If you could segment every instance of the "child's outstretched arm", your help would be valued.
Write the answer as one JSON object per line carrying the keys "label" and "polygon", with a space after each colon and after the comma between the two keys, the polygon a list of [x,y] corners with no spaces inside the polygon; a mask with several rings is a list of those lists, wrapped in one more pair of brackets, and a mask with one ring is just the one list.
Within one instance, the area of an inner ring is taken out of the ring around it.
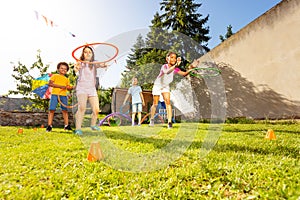
{"label": "child's outstretched arm", "polygon": [[185,71],[185,72],[180,70],[178,73],[179,74],[183,76],[187,76],[193,69],[194,68],[198,66],[199,62],[198,60],[194,60],[192,64],[190,64],[187,71]]}
{"label": "child's outstretched arm", "polygon": [[107,68],[109,66],[105,63],[97,63],[96,66],[98,68]]}
{"label": "child's outstretched arm", "polygon": [[191,63],[193,64],[190,64],[188,68],[189,70],[194,68],[198,67],[198,66],[200,62],[199,60],[195,60]]}

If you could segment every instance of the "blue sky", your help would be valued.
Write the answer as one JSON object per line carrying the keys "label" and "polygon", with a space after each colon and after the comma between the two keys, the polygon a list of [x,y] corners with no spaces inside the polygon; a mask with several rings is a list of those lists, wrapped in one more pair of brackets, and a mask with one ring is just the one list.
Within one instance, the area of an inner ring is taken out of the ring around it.
{"label": "blue sky", "polygon": [[[45,64],[50,64],[51,70],[55,70],[57,62],[62,61],[75,62],[71,55],[73,49],[87,42],[103,42],[122,33],[138,29],[148,28],[155,13],[159,12],[160,4],[160,0],[64,0],[10,0],[0,7],[1,36],[0,41],[1,42],[0,77],[1,82],[0,95],[6,94],[9,89],[14,89],[15,85],[14,80],[11,76],[12,72],[12,66],[11,62],[17,63],[19,61],[24,64],[30,66],[35,60],[37,50],[40,49],[43,60]],[[206,26],[209,26],[211,40],[207,43],[210,49],[220,44],[219,35],[224,35],[228,25],[232,25],[234,33],[238,31],[252,21],[280,2],[280,0],[203,0],[194,2],[203,3],[198,12],[205,16],[209,15],[209,20]],[[114,66],[116,71],[110,73],[106,73],[102,85],[110,87],[116,85],[122,71],[124,63],[120,62],[118,66]],[[46,24],[41,15],[52,21],[56,26],[52,27]],[[34,10],[40,14],[39,20],[36,18]],[[71,32],[76,37],[71,37]],[[117,79],[113,80],[112,76]]]}

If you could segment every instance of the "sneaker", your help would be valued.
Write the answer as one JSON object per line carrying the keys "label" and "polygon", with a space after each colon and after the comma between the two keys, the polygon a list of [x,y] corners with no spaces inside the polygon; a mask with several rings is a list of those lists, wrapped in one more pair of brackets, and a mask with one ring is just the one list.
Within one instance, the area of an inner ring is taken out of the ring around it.
{"label": "sneaker", "polygon": [[48,125],[46,129],[46,132],[51,132],[52,130],[52,126],[50,125]]}
{"label": "sneaker", "polygon": [[79,130],[75,130],[74,133],[76,135],[82,135],[84,133],[82,131],[78,129]]}
{"label": "sneaker", "polygon": [[154,126],[154,120],[152,119],[150,119],[150,123],[149,126]]}
{"label": "sneaker", "polygon": [[141,126],[140,122],[138,125],[139,126]]}
{"label": "sneaker", "polygon": [[97,126],[96,125],[94,126],[89,127],[92,129],[90,130],[98,131],[102,130]]}
{"label": "sneaker", "polygon": [[65,125],[64,130],[67,130],[72,131],[72,127],[71,129],[70,125]]}
{"label": "sneaker", "polygon": [[169,122],[168,124],[168,128],[171,129],[172,127],[172,122]]}

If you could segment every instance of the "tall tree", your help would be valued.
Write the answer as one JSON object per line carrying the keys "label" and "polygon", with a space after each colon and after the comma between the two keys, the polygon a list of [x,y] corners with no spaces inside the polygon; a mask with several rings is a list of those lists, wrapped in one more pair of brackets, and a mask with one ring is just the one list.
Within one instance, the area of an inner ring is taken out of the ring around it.
{"label": "tall tree", "polygon": [[205,26],[210,16],[208,15],[202,19],[202,14],[198,13],[198,9],[203,5],[199,3],[194,3],[194,0],[163,0],[161,4],[160,10],[164,13],[159,17],[162,22],[162,26],[168,30],[176,31],[181,33],[189,37],[200,44],[201,44],[204,49],[208,51],[207,43],[211,37],[208,36],[209,32],[209,28]]}
{"label": "tall tree", "polygon": [[145,55],[145,42],[142,35],[140,35],[142,34],[138,35],[136,42],[131,49],[132,53],[128,55],[128,57],[126,60],[127,66],[125,66],[126,70],[122,74],[123,77],[121,83],[121,87],[126,88],[124,87],[129,87],[131,83],[131,81],[134,76],[138,77],[140,72],[139,67],[137,63],[137,60],[143,56],[144,53]]}
{"label": "tall tree", "polygon": [[[202,15],[198,12],[198,8],[203,4],[198,4],[191,0],[163,0],[160,4],[161,15],[157,12],[151,22],[150,31],[145,39],[146,47],[141,55],[133,52],[137,51],[141,51],[137,48],[132,49],[133,53],[137,57],[129,57],[128,62],[129,64],[133,64],[140,67],[134,69],[130,67],[122,74],[124,79],[130,76],[127,74],[134,74],[138,72],[143,81],[144,89],[151,89],[152,85],[151,84],[155,79],[162,64],[165,63],[165,56],[168,51],[174,51],[185,58],[185,60],[192,61],[191,59],[196,57],[190,55],[199,55],[197,58],[203,55],[203,49],[208,50],[207,43],[210,38],[208,35],[209,31],[209,27],[204,27],[208,20],[209,15],[201,19]],[[188,62],[183,62],[184,66],[182,66],[183,71]]]}
{"label": "tall tree", "polygon": [[227,31],[225,35],[225,36],[220,35],[219,37],[221,41],[222,42],[223,42],[234,34],[232,30],[232,25],[228,25],[230,26],[227,26]]}

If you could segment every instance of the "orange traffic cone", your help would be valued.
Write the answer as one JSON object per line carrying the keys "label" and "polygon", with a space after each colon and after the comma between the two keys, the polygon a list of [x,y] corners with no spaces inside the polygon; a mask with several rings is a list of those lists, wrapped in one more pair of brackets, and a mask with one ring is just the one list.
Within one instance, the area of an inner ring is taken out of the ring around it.
{"label": "orange traffic cone", "polygon": [[41,128],[44,128],[44,125],[42,123]]}
{"label": "orange traffic cone", "polygon": [[104,157],[100,147],[100,143],[98,142],[92,142],[91,144],[87,158],[88,160],[92,162],[94,161],[98,161],[103,159]]}
{"label": "orange traffic cone", "polygon": [[23,133],[23,129],[21,128],[18,129],[18,134],[22,134]]}
{"label": "orange traffic cone", "polygon": [[267,133],[265,137],[266,139],[273,140],[273,139],[276,140],[276,137],[274,131],[272,129],[268,129]]}
{"label": "orange traffic cone", "polygon": [[33,129],[36,133],[37,129],[35,126]]}

